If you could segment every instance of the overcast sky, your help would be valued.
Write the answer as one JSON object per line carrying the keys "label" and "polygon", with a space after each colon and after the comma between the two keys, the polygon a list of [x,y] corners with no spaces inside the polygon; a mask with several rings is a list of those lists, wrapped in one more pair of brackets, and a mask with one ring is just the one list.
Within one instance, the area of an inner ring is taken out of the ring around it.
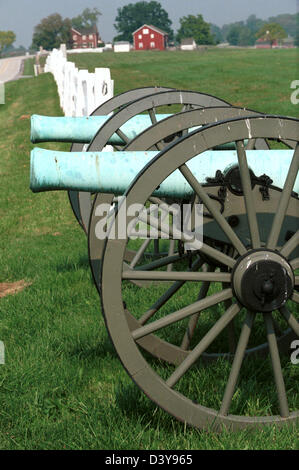
{"label": "overcast sky", "polygon": [[[97,7],[103,15],[99,18],[98,26],[101,37],[106,42],[111,41],[116,34],[113,24],[117,13],[117,8],[132,3],[137,3],[133,0],[9,0],[0,0],[0,30],[13,30],[17,37],[15,44],[27,47],[31,44],[34,26],[38,24],[41,19],[53,13],[59,13],[64,18],[77,16],[85,7],[92,8]],[[214,23],[220,26],[227,23],[246,19],[250,14],[254,14],[263,19],[283,13],[297,13],[299,4],[299,0],[160,0],[160,4],[168,12],[169,18],[173,21],[172,28],[177,31],[179,24],[179,18],[192,14],[202,14],[205,21]]]}

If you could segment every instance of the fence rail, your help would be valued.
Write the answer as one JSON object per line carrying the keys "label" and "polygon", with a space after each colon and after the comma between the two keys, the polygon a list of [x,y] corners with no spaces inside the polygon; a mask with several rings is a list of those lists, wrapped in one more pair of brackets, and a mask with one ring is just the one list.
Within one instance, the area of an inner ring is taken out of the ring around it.
{"label": "fence rail", "polygon": [[60,99],[60,104],[65,116],[70,116],[77,117],[90,115],[94,110],[104,102],[113,97],[114,83],[111,77],[109,68],[95,68],[95,72],[91,73],[86,70],[79,70],[73,62],[68,62],[63,50],[54,49],[47,57],[44,71],[52,73],[56,82]]}

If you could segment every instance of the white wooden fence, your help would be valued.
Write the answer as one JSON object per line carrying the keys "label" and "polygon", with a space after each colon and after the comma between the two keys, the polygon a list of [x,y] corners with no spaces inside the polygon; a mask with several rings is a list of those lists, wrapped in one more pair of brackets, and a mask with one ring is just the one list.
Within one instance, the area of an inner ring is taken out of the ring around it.
{"label": "white wooden fence", "polygon": [[104,102],[113,97],[114,84],[110,77],[110,68],[95,68],[95,73],[90,73],[86,70],[78,70],[73,62],[68,62],[63,50],[54,49],[47,57],[44,71],[52,73],[56,82],[60,99],[60,105],[64,112],[65,116],[77,117],[90,115],[96,108]]}

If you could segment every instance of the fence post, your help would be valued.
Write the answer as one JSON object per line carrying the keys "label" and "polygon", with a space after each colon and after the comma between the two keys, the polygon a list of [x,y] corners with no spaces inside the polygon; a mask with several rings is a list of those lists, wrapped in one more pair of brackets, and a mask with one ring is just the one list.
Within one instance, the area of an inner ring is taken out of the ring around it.
{"label": "fence post", "polygon": [[114,83],[111,79],[110,68],[95,68],[95,106],[97,107],[106,101],[113,97],[114,89]]}
{"label": "fence post", "polygon": [[90,73],[86,70],[78,70],[73,62],[67,62],[65,45],[62,44],[59,50],[55,49],[49,54],[46,60],[45,71],[52,73],[56,82],[60,101],[60,105],[66,116],[86,116],[90,114],[100,105],[104,102],[113,97],[114,87],[114,83],[111,77],[109,68],[96,68],[94,73]]}

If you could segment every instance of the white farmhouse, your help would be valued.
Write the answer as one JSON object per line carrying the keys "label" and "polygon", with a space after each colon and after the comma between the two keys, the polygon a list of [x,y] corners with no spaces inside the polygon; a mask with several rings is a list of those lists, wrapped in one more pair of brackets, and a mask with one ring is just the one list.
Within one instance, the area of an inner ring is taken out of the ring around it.
{"label": "white farmhouse", "polygon": [[196,43],[194,39],[192,38],[185,38],[181,40],[180,49],[183,50],[195,50],[196,48]]}
{"label": "white farmhouse", "polygon": [[114,43],[114,52],[130,52],[130,43],[127,41],[119,41]]}

